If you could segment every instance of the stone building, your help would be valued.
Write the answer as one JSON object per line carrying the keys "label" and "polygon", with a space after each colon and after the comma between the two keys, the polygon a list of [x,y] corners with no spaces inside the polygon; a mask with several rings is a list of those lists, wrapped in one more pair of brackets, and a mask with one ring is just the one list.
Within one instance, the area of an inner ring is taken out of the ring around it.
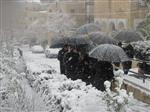
{"label": "stone building", "polygon": [[93,13],[94,19],[94,21],[100,24],[102,27],[104,31],[112,31],[117,30],[130,29],[134,29],[139,22],[146,16],[147,12],[146,4],[145,4],[143,0],[94,0],[94,6],[93,4],[94,10],[94,15]]}

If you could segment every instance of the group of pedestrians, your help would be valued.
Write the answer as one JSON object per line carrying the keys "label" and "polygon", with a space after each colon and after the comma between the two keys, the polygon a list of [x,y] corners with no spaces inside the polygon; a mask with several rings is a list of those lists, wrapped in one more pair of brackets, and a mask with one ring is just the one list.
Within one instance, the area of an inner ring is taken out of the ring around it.
{"label": "group of pedestrians", "polygon": [[85,84],[91,84],[97,88],[98,89],[102,91],[104,91],[105,90],[104,85],[104,81],[108,80],[112,80],[114,75],[113,72],[113,67],[111,63],[110,62],[102,61],[98,61],[97,59],[89,57],[88,54],[84,53],[77,47],[70,45],[64,45],[64,47],[59,51],[58,55],[58,59],[60,62],[60,70],[61,74],[65,74],[67,77],[72,79],[73,80],[81,79],[83,81],[87,83]]}

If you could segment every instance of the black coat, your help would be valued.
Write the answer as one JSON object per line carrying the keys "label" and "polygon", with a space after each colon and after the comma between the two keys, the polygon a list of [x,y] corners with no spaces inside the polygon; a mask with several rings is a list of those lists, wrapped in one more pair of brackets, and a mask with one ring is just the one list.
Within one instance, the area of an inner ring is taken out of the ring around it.
{"label": "black coat", "polygon": [[[134,54],[134,49],[130,43],[129,45],[124,48],[123,48],[125,52],[129,58],[133,58],[135,53]],[[123,67],[124,70],[128,70],[132,68],[132,61],[126,61],[128,62],[124,62],[122,63]]]}
{"label": "black coat", "polygon": [[77,68],[79,60],[79,54],[74,52],[68,52],[70,53],[66,53],[64,57],[65,70],[65,74],[69,77],[67,78],[71,78],[74,79],[75,76],[77,71]]}
{"label": "black coat", "polygon": [[57,59],[60,61],[60,70],[61,74],[65,74],[65,66],[63,62],[65,53],[67,52],[67,51],[63,49],[59,51]]}
{"label": "black coat", "polygon": [[134,56],[134,49],[130,43],[129,45],[128,45],[125,47],[123,49],[129,58],[133,58]]}
{"label": "black coat", "polygon": [[88,57],[87,55],[85,58],[84,56],[84,59],[79,61],[79,63],[77,67],[77,75],[76,79],[81,79],[88,84],[92,84],[94,79],[95,74],[95,70],[94,65],[97,61],[96,59]]}
{"label": "black coat", "polygon": [[58,56],[57,59],[61,62],[63,62],[64,58],[64,56],[67,51],[63,49],[62,49],[58,52]]}
{"label": "black coat", "polygon": [[98,89],[102,91],[104,91],[105,90],[104,83],[106,80],[112,80],[114,76],[113,71],[113,67],[111,63],[110,62],[102,61],[98,61],[95,66],[96,72],[94,80],[94,86]]}

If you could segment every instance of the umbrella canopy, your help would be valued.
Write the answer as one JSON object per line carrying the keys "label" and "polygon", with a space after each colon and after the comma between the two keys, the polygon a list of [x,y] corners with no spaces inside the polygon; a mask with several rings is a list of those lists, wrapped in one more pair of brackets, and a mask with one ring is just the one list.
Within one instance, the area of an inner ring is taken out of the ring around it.
{"label": "umbrella canopy", "polygon": [[69,39],[70,41],[69,37],[64,37],[66,38],[52,38],[50,48],[61,48],[66,44],[68,44]]}
{"label": "umbrella canopy", "polygon": [[105,35],[101,32],[94,32],[90,34],[89,37],[89,38],[93,43],[98,45],[103,44],[117,44],[117,41],[110,37]]}
{"label": "umbrella canopy", "polygon": [[94,32],[101,31],[101,30],[100,26],[97,25],[93,23],[88,23],[90,24],[86,24],[78,28],[76,33],[79,34],[88,34],[92,32]]}
{"label": "umbrella canopy", "polygon": [[71,37],[70,38],[68,42],[68,44],[75,45],[75,46],[84,45],[89,45],[90,44],[90,40],[89,40],[87,35],[75,35]]}
{"label": "umbrella canopy", "polygon": [[144,39],[140,36],[141,35],[136,32],[130,31],[121,31],[121,32],[117,34],[114,38],[115,39],[119,41],[127,43],[132,42],[138,41],[142,41]]}
{"label": "umbrella canopy", "polygon": [[122,62],[127,61],[129,60],[126,54],[123,49],[115,45],[107,44],[102,44],[104,45],[100,45],[92,50],[89,54],[90,57],[95,58],[102,61],[117,62]]}
{"label": "umbrella canopy", "polygon": [[62,38],[56,38],[52,39],[51,44],[51,46],[49,47],[54,48],[58,48],[62,47],[66,44],[68,44],[74,46],[85,46],[90,45],[90,42],[86,35],[74,35],[74,36]]}

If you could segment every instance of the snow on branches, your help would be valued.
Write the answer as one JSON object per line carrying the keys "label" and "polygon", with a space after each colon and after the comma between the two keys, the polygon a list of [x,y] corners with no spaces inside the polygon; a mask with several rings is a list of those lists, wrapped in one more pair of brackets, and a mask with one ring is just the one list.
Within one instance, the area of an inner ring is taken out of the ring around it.
{"label": "snow on branches", "polygon": [[111,82],[107,81],[104,82],[104,83],[106,90],[105,95],[104,93],[104,98],[102,98],[106,101],[108,108],[108,110],[112,112],[125,112],[129,111],[128,108],[127,108],[130,103],[131,100],[133,99],[132,94],[132,93],[127,94],[127,91],[123,89],[121,89],[122,83],[123,85],[122,71],[117,71],[115,74],[115,83],[116,85],[115,92],[114,92],[110,90],[111,84]]}

